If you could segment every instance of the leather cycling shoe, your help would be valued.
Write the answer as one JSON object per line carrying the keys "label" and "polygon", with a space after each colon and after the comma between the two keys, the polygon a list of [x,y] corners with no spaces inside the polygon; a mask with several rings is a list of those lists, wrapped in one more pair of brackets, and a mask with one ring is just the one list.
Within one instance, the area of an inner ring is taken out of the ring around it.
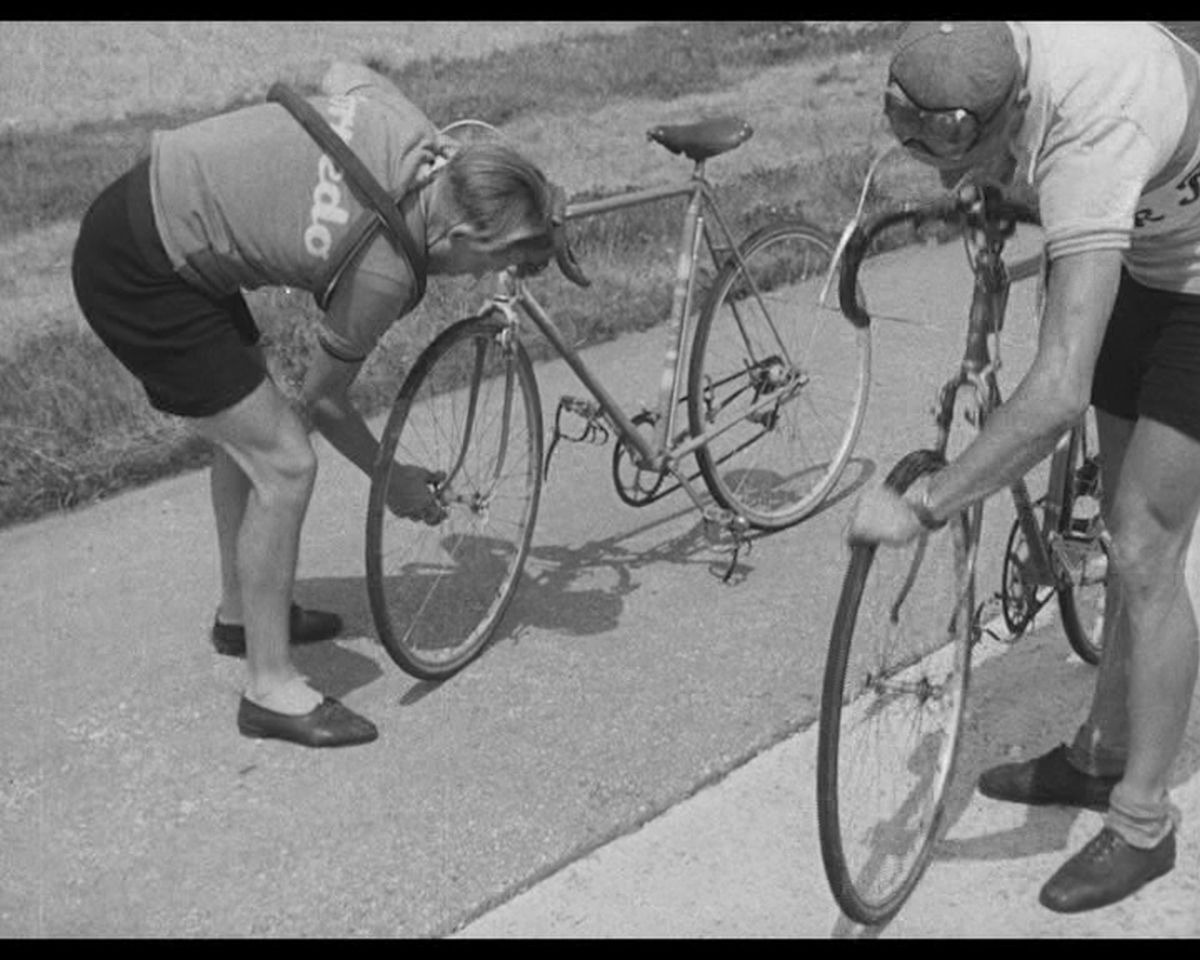
{"label": "leather cycling shoe", "polygon": [[1174,828],[1156,847],[1145,849],[1132,846],[1113,830],[1105,826],[1094,838],[1060,868],[1043,887],[1039,896],[1040,904],[1058,913],[1077,913],[1106,906],[1122,900],[1150,881],[1169,872],[1175,864],[1176,845]]}
{"label": "leather cycling shoe", "polygon": [[[295,645],[311,644],[331,639],[339,634],[343,627],[343,621],[337,614],[321,611],[304,609],[293,603],[290,609],[290,644]],[[246,656],[246,639],[244,626],[239,624],[224,624],[215,620],[210,636],[214,647],[218,653],[229,656],[242,657]]]}
{"label": "leather cycling shoe", "polygon": [[355,713],[335,699],[327,696],[320,704],[307,714],[299,715],[282,714],[262,707],[243,696],[240,703],[237,720],[239,730],[244,736],[262,739],[281,739],[312,747],[335,747],[368,743],[378,738],[378,730],[369,720]]}
{"label": "leather cycling shoe", "polygon": [[1078,806],[1102,812],[1108,808],[1110,791],[1120,780],[1121,776],[1103,777],[1086,774],[1071,765],[1067,757],[1068,747],[1063,743],[1044,755],[1028,761],[1000,765],[986,770],[979,778],[978,789],[984,796],[998,800],[1035,805],[1056,805]]}

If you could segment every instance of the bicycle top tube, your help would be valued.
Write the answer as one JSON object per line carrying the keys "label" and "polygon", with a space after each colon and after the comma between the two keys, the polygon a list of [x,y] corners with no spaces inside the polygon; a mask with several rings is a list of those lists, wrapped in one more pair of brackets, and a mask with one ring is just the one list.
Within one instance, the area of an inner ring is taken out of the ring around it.
{"label": "bicycle top tube", "polygon": [[698,192],[710,197],[710,189],[704,177],[695,177],[688,180],[655,187],[640,188],[595,199],[572,202],[567,205],[565,216],[568,221],[604,214],[627,208],[654,203],[680,196],[689,196]]}

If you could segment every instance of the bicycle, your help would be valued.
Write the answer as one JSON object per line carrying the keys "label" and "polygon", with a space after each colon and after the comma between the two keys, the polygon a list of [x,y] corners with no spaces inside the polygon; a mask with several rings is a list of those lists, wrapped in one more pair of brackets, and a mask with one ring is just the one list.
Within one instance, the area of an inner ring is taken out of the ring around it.
{"label": "bicycle", "polygon": [[[706,162],[743,144],[753,133],[742,120],[730,117],[649,130],[648,139],[693,162],[689,179],[565,206],[558,220],[566,223],[642,205],[686,198],[657,406],[631,415],[623,410],[530,291],[528,270],[498,273],[495,292],[477,313],[448,327],[420,355],[397,393],[381,437],[368,506],[366,564],[370,605],[381,642],[401,669],[423,680],[443,680],[464,667],[486,648],[514,596],[531,540],[550,456],[560,439],[600,442],[615,434],[611,478],[622,501],[639,508],[682,488],[697,507],[711,542],[732,547],[730,572],[751,531],[782,530],[814,512],[834,487],[847,464],[865,412],[870,364],[870,332],[850,325],[834,310],[819,312],[807,289],[832,265],[833,242],[821,231],[798,219],[769,224],[736,243],[705,173]],[[564,396],[557,405],[552,443],[543,458],[542,409],[535,371],[521,337],[522,317],[528,320],[586,388],[591,398]],[[444,517],[434,527],[396,517],[387,510],[387,494],[398,459],[445,475],[430,488]],[[563,235],[555,257],[564,275],[581,286],[588,283]],[[696,292],[702,264],[711,260],[711,278],[702,296]],[[694,482],[700,476],[714,503],[706,503]],[[692,457],[699,473],[682,469]]]}
{"label": "bicycle", "polygon": [[[854,544],[836,610],[825,668],[818,736],[817,781],[818,823],[823,864],[834,898],[848,918],[867,925],[883,924],[901,908],[926,869],[942,825],[944,803],[959,746],[973,648],[982,633],[975,601],[975,575],[983,506],[979,502],[903,549]],[[974,280],[965,351],[958,371],[939,389],[935,407],[935,445],[901,457],[884,482],[901,494],[920,478],[942,468],[956,411],[978,430],[1000,402],[998,347],[1011,280],[1001,253],[1018,224],[1037,224],[1037,212],[987,185],[967,188],[921,203],[904,205],[851,224],[843,236],[839,294],[841,308],[856,326],[869,326],[871,318],[857,296],[859,267],[873,240],[890,227],[938,222],[961,225]],[[1083,422],[1067,432],[1051,456],[1047,494],[1034,503],[1023,478],[1010,487],[1017,516],[1008,540],[1002,587],[1006,618],[1023,632],[1050,594],[1058,596],[1071,644],[1089,661],[1098,657],[1104,576],[1107,569],[1106,535],[1098,511],[1098,469]],[[1040,256],[1024,267],[1037,274]],[[988,342],[995,337],[995,360]]]}

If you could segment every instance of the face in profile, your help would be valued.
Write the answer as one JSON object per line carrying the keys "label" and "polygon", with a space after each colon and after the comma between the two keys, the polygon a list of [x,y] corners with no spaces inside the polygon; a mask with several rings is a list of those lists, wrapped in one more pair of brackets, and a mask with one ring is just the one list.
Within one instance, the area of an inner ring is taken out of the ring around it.
{"label": "face in profile", "polygon": [[531,235],[526,231],[521,231],[515,235],[482,241],[470,227],[462,226],[451,231],[439,258],[442,273],[448,275],[471,275],[477,278],[489,273],[501,272],[511,267],[523,268],[529,272],[536,272],[545,266],[553,256],[553,244],[548,234]]}

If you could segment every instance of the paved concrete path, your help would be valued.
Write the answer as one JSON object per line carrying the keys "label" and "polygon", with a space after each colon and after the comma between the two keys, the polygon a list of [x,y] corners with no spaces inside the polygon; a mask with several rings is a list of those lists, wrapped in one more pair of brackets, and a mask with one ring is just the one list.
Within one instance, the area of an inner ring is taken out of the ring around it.
{"label": "paved concrete path", "polygon": [[[480,661],[440,687],[407,678],[376,644],[362,583],[366,480],[326,448],[305,535],[296,597],[345,614],[346,636],[297,654],[314,683],[377,721],[383,735],[369,747],[321,753],[239,737],[233,722],[243,668],[212,653],[205,637],[216,599],[215,548],[204,474],[182,476],[77,512],[0,533],[0,727],[0,934],[12,936],[437,936],[452,933],[510,935],[850,935],[825,888],[816,851],[811,755],[825,645],[846,556],[841,536],[849,503],[860,485],[929,437],[925,408],[961,351],[967,275],[961,250],[951,246],[878,258],[865,278],[873,306],[917,323],[878,319],[870,410],[852,465],[827,509],[787,532],[757,541],[729,584],[720,583],[725,558],[708,550],[689,504],[673,497],[638,512],[619,503],[608,482],[610,450],[567,447],[556,455],[525,580],[499,640]],[[1006,808],[970,798],[974,772],[994,758],[1045,747],[1068,734],[1086,702],[1091,675],[1052,632],[980,667],[949,840],[914,900],[884,935],[1066,932],[1195,933],[1195,851],[1185,832],[1181,868],[1131,903],[1092,917],[1062,922],[1035,907],[1036,889],[1064,853],[1095,827],[1095,816]],[[630,404],[656,382],[661,330],[588,350],[588,359]],[[1027,293],[1015,290],[1005,342],[1009,387],[1032,355]],[[980,590],[994,590],[1011,511],[997,502],[985,520]],[[560,393],[581,393],[560,362],[538,369],[548,415]],[[1195,736],[1177,773],[1185,812],[1195,805]]]}
{"label": "paved concrete path", "polygon": [[900,913],[884,928],[864,928],[844,918],[830,895],[821,865],[815,810],[816,725],[781,743],[637,831],[594,852],[466,926],[456,935],[465,938],[779,938],[1190,938],[1200,935],[1200,847],[1193,835],[1200,818],[1200,720],[1194,710],[1185,754],[1178,764],[1173,797],[1183,812],[1185,825],[1175,871],[1116,906],[1076,916],[1056,915],[1037,904],[1037,891],[1062,862],[1100,829],[1100,814],[1063,808],[1028,808],[987,800],[970,789],[981,768],[1008,756],[1049,747],[1076,723],[1087,705],[1093,669],[1071,654],[1054,621],[1010,648],[990,643],[977,658],[967,736],[950,802],[950,827],[919,887]]}

